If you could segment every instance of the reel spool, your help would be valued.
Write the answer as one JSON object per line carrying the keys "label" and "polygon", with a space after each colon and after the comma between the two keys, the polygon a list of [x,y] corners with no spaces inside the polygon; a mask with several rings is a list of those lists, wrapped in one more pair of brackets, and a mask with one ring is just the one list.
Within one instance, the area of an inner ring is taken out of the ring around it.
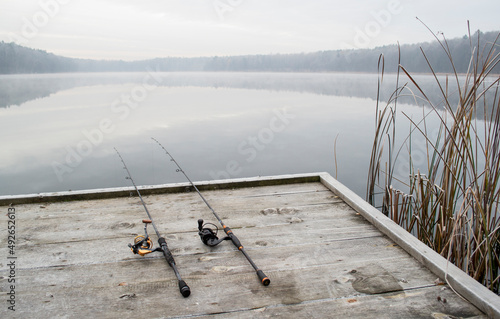
{"label": "reel spool", "polygon": [[153,243],[149,236],[147,232],[147,225],[151,223],[151,220],[144,219],[143,222],[145,224],[144,229],[145,235],[139,235],[134,238],[134,245],[130,244],[128,245],[131,249],[134,254],[138,254],[142,256],[143,256],[150,253],[156,250],[151,249],[153,248]]}
{"label": "reel spool", "polygon": [[[212,247],[216,246],[220,243],[225,240],[230,240],[231,238],[227,236],[223,238],[219,239],[217,235],[218,231],[218,226],[212,223],[203,223],[203,219],[199,219],[198,222],[198,228],[199,232],[198,233],[200,237],[200,238],[205,245]],[[206,227],[204,226],[209,225],[215,227],[215,232],[212,228]]]}

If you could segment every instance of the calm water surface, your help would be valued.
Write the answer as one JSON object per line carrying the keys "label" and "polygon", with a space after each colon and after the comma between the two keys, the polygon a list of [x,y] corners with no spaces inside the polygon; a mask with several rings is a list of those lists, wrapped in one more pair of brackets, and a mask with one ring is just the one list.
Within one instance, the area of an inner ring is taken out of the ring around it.
{"label": "calm water surface", "polygon": [[[0,194],[5,195],[124,186],[129,185],[114,147],[121,152],[137,184],[144,185],[186,181],[151,138],[155,137],[169,150],[193,181],[327,171],[364,198],[369,157],[374,134],[377,75],[361,74],[199,73],[145,73],[20,75],[0,76],[0,125],[1,129]],[[401,104],[408,114],[421,114],[422,108]],[[335,166],[334,145],[337,138],[336,152],[337,170]]]}

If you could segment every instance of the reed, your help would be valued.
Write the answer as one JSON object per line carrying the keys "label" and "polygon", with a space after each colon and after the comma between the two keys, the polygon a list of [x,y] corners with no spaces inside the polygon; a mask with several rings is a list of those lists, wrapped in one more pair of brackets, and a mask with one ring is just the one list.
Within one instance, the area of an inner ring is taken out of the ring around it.
{"label": "reed", "polygon": [[[469,28],[470,50],[470,63],[466,74],[457,74],[452,54],[445,37],[435,36],[447,57],[453,72],[447,76],[443,84],[440,80],[424,51],[422,51],[440,94],[439,101],[431,100],[415,78],[403,65],[399,65],[397,86],[385,106],[381,107],[377,99],[375,134],[370,161],[367,189],[367,201],[374,206],[380,196],[382,212],[419,239],[494,292],[498,294],[500,289],[500,218],[498,210],[500,199],[500,77],[491,73],[500,62],[500,54],[496,52],[499,37],[492,43],[482,43],[479,37],[474,41]],[[422,105],[422,118],[418,121],[398,108],[398,100],[403,96],[411,96]],[[396,146],[396,124],[409,123],[410,133]],[[415,161],[415,150],[412,144],[419,139],[425,147],[425,161]],[[409,169],[407,177],[396,177],[395,168],[403,160]],[[382,55],[379,61],[379,91],[384,77],[383,66],[384,60]],[[429,127],[430,118],[438,119],[439,128]],[[408,84],[399,85],[404,76]],[[429,133],[437,130],[437,136]],[[478,119],[479,114],[485,115]]]}

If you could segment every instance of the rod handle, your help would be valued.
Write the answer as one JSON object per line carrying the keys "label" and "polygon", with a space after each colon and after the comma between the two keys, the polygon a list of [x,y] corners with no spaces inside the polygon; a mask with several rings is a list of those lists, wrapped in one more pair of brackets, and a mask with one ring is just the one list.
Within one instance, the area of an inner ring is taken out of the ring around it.
{"label": "rod handle", "polygon": [[174,265],[175,265],[175,261],[169,249],[165,239],[162,237],[161,236],[158,240],[158,242],[164,255],[164,256],[168,263],[171,267]]}
{"label": "rod handle", "polygon": [[239,240],[229,227],[225,225],[223,225],[223,229],[226,234],[232,241],[235,246],[240,250],[241,250],[244,248]]}
{"label": "rod handle", "polygon": [[259,269],[256,272],[258,276],[261,281],[261,282],[264,286],[268,286],[270,283],[270,279],[265,275],[263,271]]}
{"label": "rod handle", "polygon": [[184,280],[179,280],[179,288],[180,292],[184,298],[186,298],[191,295],[190,294],[191,292],[189,287],[185,282]]}
{"label": "rod handle", "polygon": [[245,252],[241,243],[239,240],[229,227],[224,225],[223,228],[225,232],[232,241],[235,246],[241,251],[242,251],[252,265],[256,270],[256,272],[261,282],[264,286],[268,286],[270,283],[270,279],[266,276],[262,270],[258,269],[257,268],[254,263],[250,260],[248,256]]}

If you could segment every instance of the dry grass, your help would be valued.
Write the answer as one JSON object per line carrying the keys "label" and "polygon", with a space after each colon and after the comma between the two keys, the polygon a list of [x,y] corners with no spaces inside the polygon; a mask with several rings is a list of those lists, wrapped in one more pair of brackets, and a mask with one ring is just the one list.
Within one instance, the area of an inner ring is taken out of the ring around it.
{"label": "dry grass", "polygon": [[[454,71],[441,83],[423,51],[424,56],[441,94],[441,101],[431,101],[416,80],[401,64],[398,75],[398,84],[388,103],[382,109],[377,102],[376,127],[370,163],[367,190],[367,200],[374,206],[377,186],[382,190],[382,211],[401,226],[487,287],[498,294],[500,289],[500,217],[498,211],[500,199],[500,76],[490,74],[493,68],[500,63],[500,56],[496,51],[499,42],[481,43],[479,37],[475,42],[469,32],[471,55],[468,72],[464,75],[456,73],[451,52],[444,37],[438,39]],[[410,121],[410,133],[401,145],[395,145],[398,104],[398,98],[410,91],[407,85],[399,86],[399,78],[405,76],[414,89],[410,94],[427,108],[419,122],[403,112],[398,122]],[[423,140],[425,145],[425,164],[417,168],[411,144],[417,139]],[[408,179],[398,181],[403,187],[396,188],[395,166],[403,157],[408,160]],[[428,122],[432,116],[440,122],[437,136],[431,136]],[[379,60],[380,79],[379,88],[383,80],[383,56]],[[450,102],[452,95],[458,95],[458,105]],[[478,119],[478,114],[484,114],[484,118]],[[445,107],[438,108],[437,103]]]}

